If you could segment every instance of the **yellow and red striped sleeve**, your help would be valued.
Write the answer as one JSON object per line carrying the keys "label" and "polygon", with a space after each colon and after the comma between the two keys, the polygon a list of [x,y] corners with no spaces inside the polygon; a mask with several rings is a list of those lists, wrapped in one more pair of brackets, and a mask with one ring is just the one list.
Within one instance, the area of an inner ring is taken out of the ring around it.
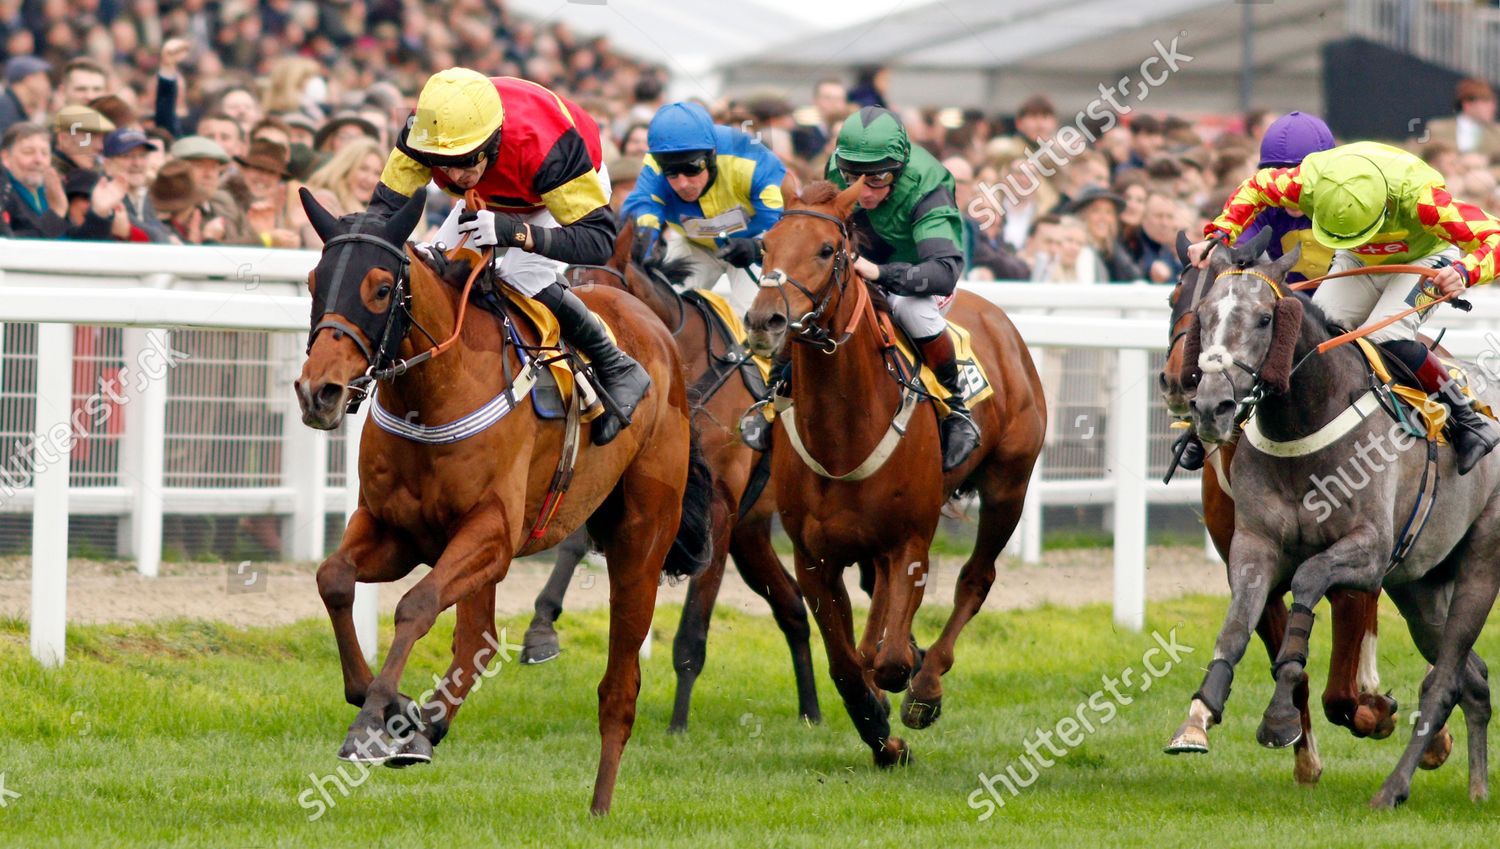
{"label": "yellow and red striped sleeve", "polygon": [[1228,236],[1231,245],[1263,209],[1272,206],[1297,209],[1303,188],[1301,170],[1299,166],[1290,168],[1273,168],[1261,169],[1243,182],[1230,197],[1219,217],[1205,227],[1205,236],[1211,238],[1222,234]]}
{"label": "yellow and red striped sleeve", "polygon": [[1449,192],[1443,186],[1426,186],[1418,197],[1417,209],[1419,221],[1428,232],[1460,248],[1467,254],[1454,264],[1465,274],[1468,285],[1478,285],[1489,282],[1495,278],[1497,270],[1496,250],[1500,248],[1500,221],[1475,205],[1453,199]]}

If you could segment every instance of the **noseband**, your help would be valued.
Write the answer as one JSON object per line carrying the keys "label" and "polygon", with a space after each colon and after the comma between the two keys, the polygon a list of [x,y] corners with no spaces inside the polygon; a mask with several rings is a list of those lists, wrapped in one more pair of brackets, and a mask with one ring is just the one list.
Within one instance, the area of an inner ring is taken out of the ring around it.
{"label": "noseband", "polygon": [[[394,256],[398,262],[396,278],[392,288],[391,303],[379,332],[373,333],[371,328],[360,327],[363,322],[357,320],[352,323],[340,312],[328,318],[329,307],[337,308],[336,301],[346,273],[351,251],[346,250],[338,260],[334,270],[330,292],[333,297],[325,301],[324,312],[309,332],[308,345],[309,352],[320,330],[331,329],[352,339],[366,359],[371,376],[387,367],[395,357],[395,350],[413,319],[410,311],[409,268],[410,259],[404,251],[380,236],[367,233],[349,233],[336,236],[324,243],[324,253],[343,245],[365,244],[374,246]],[[373,348],[366,342],[366,338],[376,340]],[[379,314],[369,313],[365,318],[372,318]]]}
{"label": "noseband", "polygon": [[789,307],[783,287],[790,284],[805,296],[814,308],[789,326],[795,333],[793,340],[822,348],[825,353],[831,354],[852,336],[862,311],[857,311],[851,325],[838,338],[834,338],[831,330],[819,323],[830,305],[835,294],[842,295],[847,286],[846,273],[850,264],[849,244],[850,234],[847,222],[836,216],[811,209],[794,209],[783,212],[783,218],[798,215],[821,219],[835,224],[839,230],[841,242],[828,277],[822,284],[822,295],[816,295],[811,288],[779,269],[762,274],[760,284],[761,288],[777,288],[781,293],[784,305]]}

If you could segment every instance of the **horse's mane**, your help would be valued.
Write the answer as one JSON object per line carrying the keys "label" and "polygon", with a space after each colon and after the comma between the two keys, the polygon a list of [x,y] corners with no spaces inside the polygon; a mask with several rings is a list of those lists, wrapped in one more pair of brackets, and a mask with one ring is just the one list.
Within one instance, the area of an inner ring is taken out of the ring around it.
{"label": "horse's mane", "polygon": [[674,285],[681,285],[686,281],[693,271],[693,263],[691,258],[685,256],[662,262],[658,267],[667,281]]}

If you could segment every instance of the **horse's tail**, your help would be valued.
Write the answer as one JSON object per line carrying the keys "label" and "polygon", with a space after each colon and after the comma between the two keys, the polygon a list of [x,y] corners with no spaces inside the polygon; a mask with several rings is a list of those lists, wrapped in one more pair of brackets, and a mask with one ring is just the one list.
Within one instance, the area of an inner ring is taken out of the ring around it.
{"label": "horse's tail", "polygon": [[712,473],[702,453],[696,428],[694,427],[690,442],[688,477],[683,496],[681,518],[677,534],[664,562],[663,572],[672,577],[694,577],[706,569],[711,558],[712,550],[711,518],[713,503],[713,482]]}

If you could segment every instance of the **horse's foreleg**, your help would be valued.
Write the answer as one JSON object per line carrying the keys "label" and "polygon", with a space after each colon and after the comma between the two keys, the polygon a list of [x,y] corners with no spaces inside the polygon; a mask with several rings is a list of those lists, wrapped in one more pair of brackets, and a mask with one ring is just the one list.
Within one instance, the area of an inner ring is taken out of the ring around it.
{"label": "horse's foreleg", "polygon": [[349,731],[339,757],[354,761],[382,763],[396,755],[398,733],[388,723],[403,721],[399,710],[391,717],[391,708],[397,705],[399,681],[415,642],[428,632],[441,612],[467,596],[500,580],[511,562],[510,532],[505,523],[506,510],[501,505],[490,503],[472,510],[457,530],[433,568],[402,597],[395,610],[395,635],[381,670],[369,686],[364,704]]}
{"label": "horse's foreleg", "polygon": [[821,719],[810,649],[810,628],[803,596],[793,578],[784,568],[772,545],[769,519],[735,527],[730,543],[730,551],[739,572],[749,587],[768,602],[775,620],[785,636],[791,655],[798,698],[799,716],[810,723],[820,723]]}
{"label": "horse's foreleg", "polygon": [[1177,729],[1165,750],[1169,754],[1208,752],[1208,727],[1219,722],[1230,691],[1235,667],[1247,649],[1253,625],[1260,620],[1272,587],[1277,581],[1276,568],[1280,555],[1276,545],[1262,537],[1242,532],[1235,534],[1229,570],[1231,601],[1216,641],[1214,654],[1198,692],[1194,695],[1186,721]]}
{"label": "horse's foreleg", "polygon": [[886,576],[884,599],[878,620],[873,607],[867,626],[867,635],[874,635],[875,643],[871,665],[876,685],[889,692],[901,692],[908,688],[918,663],[912,632],[912,622],[923,597],[929,573],[928,552],[931,539],[923,537],[911,541],[900,549],[877,558],[877,568]]}
{"label": "horse's foreleg", "polygon": [[501,665],[511,660],[509,642],[495,633],[495,585],[487,584],[457,602],[453,645],[453,658],[446,674],[434,681],[432,690],[422,695],[419,715],[411,718],[419,720],[420,734],[410,736],[397,759],[408,763],[429,761],[431,751],[445,736],[457,712],[472,692],[481,686],[480,677],[488,677],[491,661]]}
{"label": "horse's foreleg", "polygon": [[1301,738],[1303,731],[1299,713],[1293,703],[1292,692],[1298,683],[1306,680],[1307,651],[1314,618],[1313,609],[1333,586],[1373,590],[1379,588],[1385,556],[1374,528],[1360,526],[1296,568],[1291,583],[1293,601],[1286,628],[1286,635],[1273,667],[1275,690],[1257,732],[1257,740],[1264,746],[1278,748],[1291,745]]}
{"label": "horse's foreleg", "polygon": [[[843,572],[847,565],[816,560],[799,546],[795,554],[797,578],[822,635],[829,663],[829,672],[862,741],[872,749],[877,766],[887,767],[909,762],[909,749],[903,740],[890,736],[889,703],[875,689],[854,641],[853,617],[848,594],[843,582]],[[877,600],[880,595],[878,576],[875,586]]]}
{"label": "horse's foreleg", "polygon": [[533,617],[523,639],[521,662],[525,664],[539,664],[556,658],[560,653],[560,645],[555,629],[555,623],[562,613],[565,594],[577,567],[587,554],[590,542],[586,527],[581,527],[557,546],[555,564],[544,587],[535,600]]}
{"label": "horse's foreleg", "polygon": [[340,656],[346,701],[358,708],[363,705],[372,676],[357,639],[352,613],[356,582],[378,583],[397,580],[409,573],[417,564],[417,554],[404,535],[377,522],[365,508],[359,508],[352,517],[338,549],[321,564],[316,575],[318,590],[330,618]]}
{"label": "horse's foreleg", "polygon": [[941,678],[952,668],[955,661],[956,642],[962,630],[981,608],[996,577],[995,565],[1022,514],[1029,475],[1020,476],[1017,480],[1004,479],[990,474],[981,486],[981,503],[974,549],[961,568],[954,591],[954,605],[941,633],[928,649],[903,703],[901,717],[903,724],[913,728],[926,728],[940,716],[943,691]]}

